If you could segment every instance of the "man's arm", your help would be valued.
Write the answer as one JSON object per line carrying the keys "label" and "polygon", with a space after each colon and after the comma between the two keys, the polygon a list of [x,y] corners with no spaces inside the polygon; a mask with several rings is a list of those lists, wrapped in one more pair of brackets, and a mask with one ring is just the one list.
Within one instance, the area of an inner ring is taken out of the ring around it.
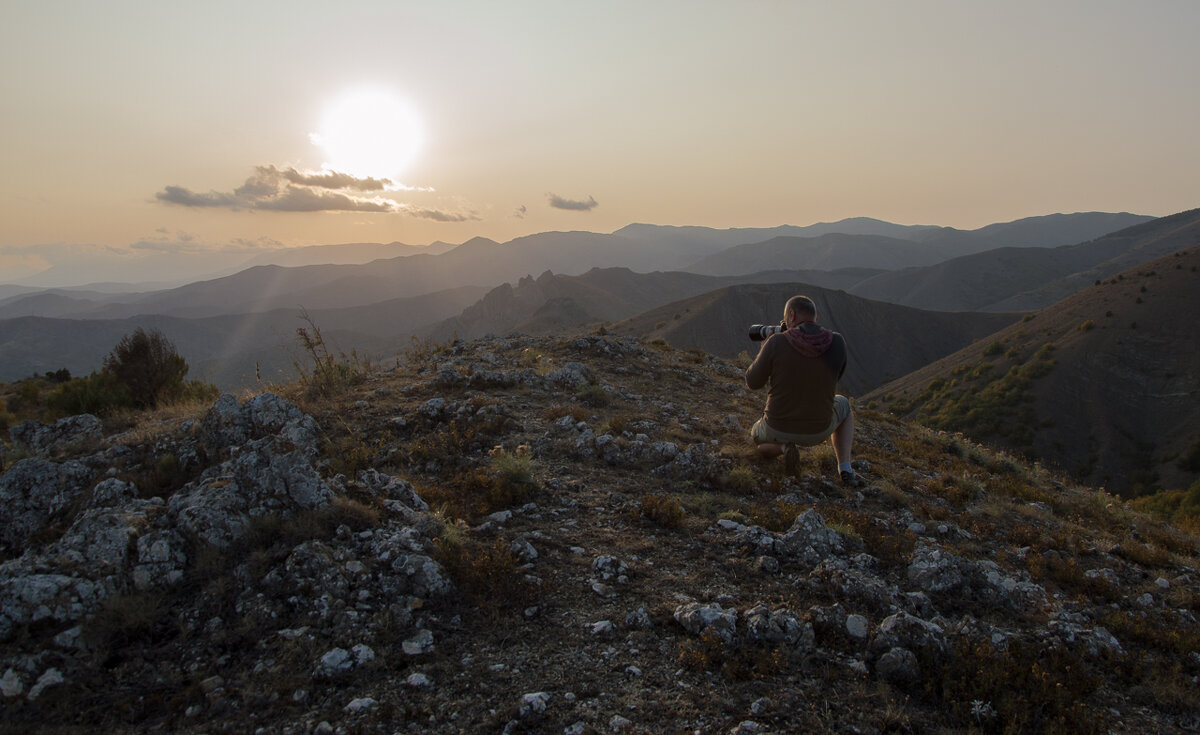
{"label": "man's arm", "polygon": [[756,390],[765,386],[771,374],[771,363],[770,354],[773,350],[768,347],[778,335],[774,335],[762,343],[759,353],[747,370],[745,377],[747,386],[752,390]]}

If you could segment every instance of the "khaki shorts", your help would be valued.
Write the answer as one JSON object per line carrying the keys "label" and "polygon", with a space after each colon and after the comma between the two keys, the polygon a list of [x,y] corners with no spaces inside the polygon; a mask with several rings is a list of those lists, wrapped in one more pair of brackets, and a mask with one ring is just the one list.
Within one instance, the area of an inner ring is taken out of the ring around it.
{"label": "khaki shorts", "polygon": [[750,433],[752,439],[758,444],[771,443],[777,443],[781,444],[792,443],[801,446],[815,446],[821,444],[831,436],[839,425],[852,413],[849,399],[841,395],[835,395],[834,402],[834,412],[830,424],[824,431],[813,434],[794,434],[778,431],[770,427],[764,418],[760,418],[753,426]]}

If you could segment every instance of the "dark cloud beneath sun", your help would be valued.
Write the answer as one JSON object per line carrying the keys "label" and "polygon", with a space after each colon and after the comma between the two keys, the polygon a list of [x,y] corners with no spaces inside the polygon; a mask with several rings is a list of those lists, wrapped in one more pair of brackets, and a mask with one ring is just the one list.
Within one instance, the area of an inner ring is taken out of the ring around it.
{"label": "dark cloud beneath sun", "polygon": [[553,193],[547,194],[549,205],[553,208],[570,211],[589,211],[598,206],[598,202],[590,195],[586,201],[567,199],[558,195]]}
{"label": "dark cloud beneath sun", "polygon": [[196,192],[180,186],[167,186],[155,195],[156,199],[164,203],[197,208],[222,208],[285,212],[363,212],[396,213],[444,222],[458,222],[479,218],[473,213],[466,214],[403,204],[377,194],[396,187],[392,181],[382,178],[360,177],[334,171],[303,172],[290,167],[282,168],[271,165],[257,166],[255,172],[232,192]]}
{"label": "dark cloud beneath sun", "polygon": [[193,207],[218,207],[286,212],[343,211],[372,212],[390,212],[399,210],[394,201],[377,196],[362,196],[361,192],[377,192],[385,190],[392,183],[386,179],[360,178],[334,171],[305,173],[289,167],[282,169],[269,165],[256,167],[255,172],[239,187],[232,192],[194,192],[181,186],[168,186],[156,194],[156,199],[165,203]]}

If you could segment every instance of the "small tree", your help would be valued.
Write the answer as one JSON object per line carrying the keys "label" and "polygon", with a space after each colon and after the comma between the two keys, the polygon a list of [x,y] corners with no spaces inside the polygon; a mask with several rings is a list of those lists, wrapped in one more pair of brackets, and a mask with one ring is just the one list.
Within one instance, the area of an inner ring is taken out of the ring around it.
{"label": "small tree", "polygon": [[104,369],[112,374],[120,384],[127,388],[134,406],[140,408],[154,408],[162,401],[177,397],[182,394],[184,387],[184,377],[190,369],[183,357],[178,354],[173,343],[157,329],[147,332],[139,327],[131,334],[124,336],[104,361]]}

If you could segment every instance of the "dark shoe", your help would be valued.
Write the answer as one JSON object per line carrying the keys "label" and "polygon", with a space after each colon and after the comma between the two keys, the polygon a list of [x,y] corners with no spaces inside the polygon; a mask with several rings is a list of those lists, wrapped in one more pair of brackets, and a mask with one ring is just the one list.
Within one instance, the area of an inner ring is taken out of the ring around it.
{"label": "dark shoe", "polygon": [[846,487],[850,487],[855,488],[860,487],[865,483],[852,471],[841,471],[840,476],[841,484]]}
{"label": "dark shoe", "polygon": [[788,475],[795,476],[798,470],[799,458],[798,450],[795,444],[787,444],[784,454],[784,461],[785,471]]}

